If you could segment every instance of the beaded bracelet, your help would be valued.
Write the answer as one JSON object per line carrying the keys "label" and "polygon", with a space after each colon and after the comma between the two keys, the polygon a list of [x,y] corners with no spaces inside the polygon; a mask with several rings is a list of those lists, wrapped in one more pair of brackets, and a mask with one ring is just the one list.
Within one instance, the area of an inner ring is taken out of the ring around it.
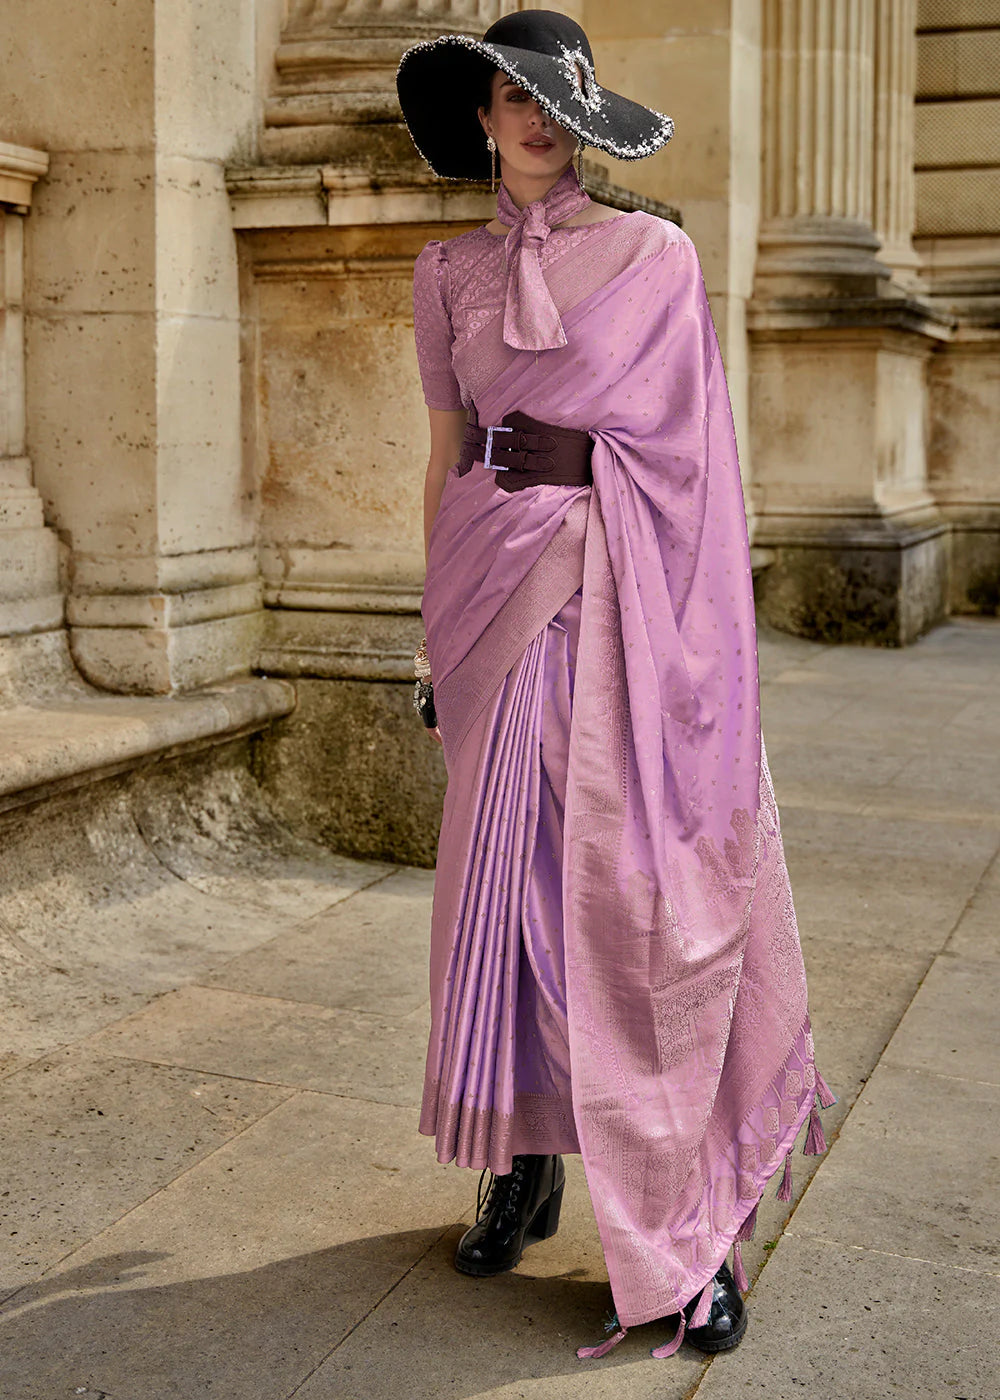
{"label": "beaded bracelet", "polygon": [[420,644],[415,655],[414,660],[415,675],[421,679],[430,680],[431,673],[429,660],[427,650],[427,641],[425,637]]}
{"label": "beaded bracelet", "polygon": [[414,659],[415,674],[417,678],[414,689],[413,704],[416,711],[426,728],[431,729],[437,728],[437,718],[435,709],[430,665],[426,647],[426,638],[424,638],[417,650]]}

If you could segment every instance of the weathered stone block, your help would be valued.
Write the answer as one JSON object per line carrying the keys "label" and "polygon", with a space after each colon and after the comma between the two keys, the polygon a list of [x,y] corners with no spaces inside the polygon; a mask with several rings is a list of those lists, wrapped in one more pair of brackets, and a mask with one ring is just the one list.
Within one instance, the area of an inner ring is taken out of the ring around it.
{"label": "weathered stone block", "polygon": [[156,164],[156,307],[161,314],[238,319],[240,314],[236,251],[234,247],[230,210],[224,172],[216,160],[193,160],[185,156],[164,155]]}
{"label": "weathered stone block", "polygon": [[768,623],[785,631],[827,642],[849,642],[893,646],[905,646],[946,616],[947,603],[947,527],[941,522],[917,530],[895,529],[886,522],[886,539],[879,543],[831,530],[825,538],[781,544],[770,540],[774,561],[755,578],[755,596],[759,613]]}
{"label": "weathered stone block", "polygon": [[27,599],[58,592],[58,542],[53,532],[43,528],[24,528],[6,529],[0,528],[0,600],[7,601]]}
{"label": "weathered stone block", "polygon": [[[939,6],[935,16],[936,26],[945,31],[950,22],[957,26],[952,32],[920,33],[917,45],[918,62],[916,89],[921,98],[968,98],[990,93],[995,81],[994,76],[1000,63],[1000,32],[984,26],[997,24],[995,8],[989,14],[989,18],[971,16],[966,5],[959,14],[952,16],[941,15]],[[963,32],[958,26],[971,26]],[[984,27],[975,29],[978,20]]]}
{"label": "weathered stone block", "polygon": [[983,234],[1000,232],[996,191],[996,172],[994,167],[977,168],[917,170],[915,178],[916,192],[916,234],[923,236],[958,236],[972,232]]}
{"label": "weathered stone block", "polygon": [[156,538],[156,353],[153,315],[108,313],[66,316],[51,312],[30,317],[27,328],[27,386],[35,482],[45,502],[47,518],[61,530],[75,552],[115,554],[153,552]]}
{"label": "weathered stone block", "polygon": [[262,613],[257,611],[180,626],[140,627],[132,626],[72,627],[71,644],[74,661],[89,682],[103,689],[124,694],[167,694],[196,688],[248,672],[259,648]]}
{"label": "weathered stone block", "polygon": [[441,748],[429,737],[412,709],[412,684],[303,679],[296,682],[298,704],[294,713],[274,728],[256,746],[255,772],[278,815],[291,827],[343,853],[428,867],[434,864],[445,778]]}
{"label": "weathered stone block", "polygon": [[268,608],[259,668],[266,674],[290,677],[392,681],[408,680],[413,674],[413,656],[424,627],[418,612],[407,613],[378,610],[341,611],[320,607],[310,608]]}
{"label": "weathered stone block", "polygon": [[158,384],[157,425],[157,520],[159,548],[169,555],[252,545],[256,521],[256,488],[244,470],[240,385],[240,330],[238,321],[188,315],[161,319],[157,331]]}
{"label": "weathered stone block", "polygon": [[424,245],[419,230],[335,230],[290,239],[276,234],[253,239],[261,328],[262,430],[262,537],[270,545],[419,550],[422,481],[429,441],[426,414],[419,385],[412,332],[412,257]]}
{"label": "weathered stone block", "polygon": [[153,144],[155,127],[154,56],[154,6],[151,2],[122,4],[117,0],[42,0],[37,4],[5,11],[4,43],[0,46],[0,89],[4,94],[4,140],[62,151],[89,149],[134,150]]}
{"label": "weathered stone block", "polygon": [[988,512],[984,506],[979,519],[953,518],[950,540],[949,602],[950,610],[957,613],[1000,613],[1000,509],[995,507]]}
{"label": "weathered stone block", "polygon": [[54,151],[48,177],[37,186],[27,248],[27,301],[29,312],[37,316],[86,314],[100,311],[140,314],[153,310],[156,269],[155,208],[153,198],[155,159],[151,150]]}
{"label": "weathered stone block", "polygon": [[1000,158],[1000,99],[993,97],[960,102],[948,101],[918,103],[915,110],[916,161],[920,168],[943,167],[964,168],[987,165]]}
{"label": "weathered stone block", "polygon": [[195,0],[172,0],[169,5],[155,4],[156,133],[159,150],[217,159],[220,153],[248,152],[255,133],[255,12],[264,6],[246,4],[244,0],[214,0],[210,6]]}

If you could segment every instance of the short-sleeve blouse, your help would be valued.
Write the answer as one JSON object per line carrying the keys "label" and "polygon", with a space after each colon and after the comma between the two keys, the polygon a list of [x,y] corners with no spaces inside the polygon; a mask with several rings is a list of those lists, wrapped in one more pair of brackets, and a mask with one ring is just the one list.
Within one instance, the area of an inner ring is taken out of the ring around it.
{"label": "short-sleeve blouse", "polygon": [[452,352],[455,340],[450,314],[448,264],[442,240],[431,240],[415,259],[413,285],[414,333],[418,363],[426,405],[432,409],[459,410],[464,407],[459,383],[452,364]]}

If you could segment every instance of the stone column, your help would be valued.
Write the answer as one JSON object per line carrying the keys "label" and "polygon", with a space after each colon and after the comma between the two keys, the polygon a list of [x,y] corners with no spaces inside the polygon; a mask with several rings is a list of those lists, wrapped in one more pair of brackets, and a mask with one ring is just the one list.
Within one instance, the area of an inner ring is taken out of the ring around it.
{"label": "stone column", "polygon": [[914,101],[916,77],[916,0],[876,0],[873,223],[881,244],[880,259],[892,271],[896,284],[911,290],[916,286],[918,259],[912,242],[915,202],[914,160]]}
{"label": "stone column", "polygon": [[206,6],[195,0],[62,0],[45,4],[44,80],[38,72],[39,7],[13,7],[0,54],[0,83],[16,116],[15,139],[44,143],[52,153],[51,168],[36,197],[26,294],[27,402],[35,481],[67,551],[67,612],[73,658],[88,680],[108,690],[163,693],[202,685],[251,669],[262,616],[256,540],[257,495],[241,411],[242,338],[237,255],[222,161],[252,147],[257,116],[254,88],[254,6]]}
{"label": "stone column", "polygon": [[879,244],[872,227],[875,0],[764,0],[762,219],[759,243],[758,284],[768,294],[872,293],[888,273],[875,256]]}
{"label": "stone column", "polygon": [[27,454],[24,337],[24,258],[25,228],[35,182],[47,172],[49,161],[45,151],[0,142],[0,637],[47,632],[62,626],[63,602],[58,576],[58,545],[56,534],[44,524],[42,498],[33,483],[31,462]]}
{"label": "stone column", "polygon": [[415,42],[449,32],[481,33],[503,13],[519,8],[515,0],[289,0],[287,17],[275,57],[278,82],[266,104],[262,154],[266,160],[297,163],[307,160],[332,161],[345,168],[369,168],[374,165],[406,167],[415,161],[412,143],[401,124],[394,75],[403,50]]}
{"label": "stone column", "polygon": [[[900,164],[906,143],[901,96],[911,48],[895,5],[869,0],[765,0],[763,215],[754,302],[749,319],[753,344],[751,410],[757,545],[771,550],[772,562],[760,577],[758,599],[762,614],[779,627],[824,639],[904,644],[943,616],[946,609],[946,528],[928,490],[925,432],[926,364],[932,346],[948,333],[948,319],[892,281],[892,269],[878,257],[877,218],[896,265],[904,261],[908,177]],[[891,143],[876,157],[879,140]]]}

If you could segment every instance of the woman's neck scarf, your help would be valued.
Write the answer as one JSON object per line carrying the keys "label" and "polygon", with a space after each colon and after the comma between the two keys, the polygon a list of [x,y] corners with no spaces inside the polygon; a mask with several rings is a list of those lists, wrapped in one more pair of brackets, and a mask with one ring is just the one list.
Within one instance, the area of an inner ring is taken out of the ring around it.
{"label": "woman's neck scarf", "polygon": [[592,201],[581,186],[571,163],[544,196],[527,204],[522,211],[516,207],[503,181],[498,192],[497,217],[500,222],[512,225],[505,241],[507,280],[503,341],[512,348],[526,350],[557,348],[568,344],[561,319],[542,273],[539,254],[552,227],[564,222]]}

